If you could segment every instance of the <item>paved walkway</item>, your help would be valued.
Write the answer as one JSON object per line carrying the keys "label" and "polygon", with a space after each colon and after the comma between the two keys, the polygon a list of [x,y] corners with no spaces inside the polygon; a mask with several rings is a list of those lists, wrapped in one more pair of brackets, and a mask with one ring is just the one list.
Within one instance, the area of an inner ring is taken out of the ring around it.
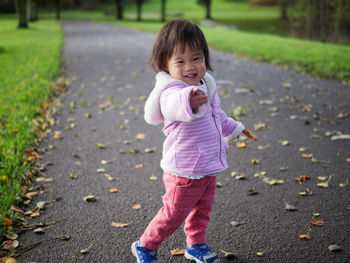
{"label": "paved walkway", "polygon": [[[219,184],[211,223],[208,230],[208,242],[220,255],[222,262],[229,262],[219,250],[237,253],[236,262],[350,262],[350,186],[339,187],[349,179],[350,140],[332,140],[329,135],[350,134],[350,118],[338,119],[338,114],[350,113],[350,88],[334,81],[328,81],[287,71],[279,67],[255,62],[233,55],[212,51],[214,70],[213,74],[221,84],[220,90],[222,107],[230,117],[234,109],[241,105],[245,114],[240,120],[251,130],[258,129],[259,142],[247,142],[247,147],[239,149],[234,145],[228,149],[229,169],[218,177]],[[63,139],[57,140],[51,136],[43,142],[42,147],[45,151],[42,163],[52,162],[45,172],[48,178],[54,178],[52,183],[38,182],[47,192],[36,197],[32,204],[60,197],[63,199],[46,206],[41,215],[29,223],[57,222],[42,235],[28,231],[20,236],[20,243],[22,247],[57,236],[70,235],[70,240],[45,241],[22,256],[18,262],[56,263],[65,262],[113,262],[124,263],[135,262],[130,251],[130,244],[139,238],[146,226],[161,206],[161,197],[164,193],[161,170],[159,166],[163,138],[161,127],[148,126],[143,119],[144,96],[148,95],[153,86],[154,75],[146,64],[155,36],[108,25],[96,24],[86,22],[63,22],[65,37],[62,62],[63,74],[68,83],[68,91],[61,96],[62,108],[56,117],[59,123],[52,131],[60,131]],[[170,262],[170,249],[184,248],[185,237],[181,229],[164,242],[159,254],[159,262]],[[318,187],[319,177],[329,178],[333,174],[328,188]],[[309,224],[315,212],[320,214],[317,219],[326,224],[321,227]],[[246,174],[245,180],[237,180],[230,175],[233,171]],[[339,252],[328,251],[328,245],[339,245],[343,250]],[[94,202],[85,202],[83,198],[91,193],[98,199]],[[112,222],[130,224],[124,228],[113,227]],[[285,202],[296,207],[298,211],[287,211]],[[171,262],[188,262],[181,256],[176,256]],[[309,233],[311,240],[301,240],[297,236]],[[299,183],[295,180],[304,175],[311,179]],[[303,158],[301,154],[312,154],[314,160]],[[272,179],[283,180],[282,184],[272,185]],[[255,188],[257,195],[249,195],[247,190]],[[154,152],[146,154],[145,149],[156,147]],[[87,254],[79,255],[80,250],[90,248]],[[304,191],[313,195],[299,196]],[[232,226],[232,221],[238,222],[239,226]],[[118,192],[110,193],[116,187]]]}

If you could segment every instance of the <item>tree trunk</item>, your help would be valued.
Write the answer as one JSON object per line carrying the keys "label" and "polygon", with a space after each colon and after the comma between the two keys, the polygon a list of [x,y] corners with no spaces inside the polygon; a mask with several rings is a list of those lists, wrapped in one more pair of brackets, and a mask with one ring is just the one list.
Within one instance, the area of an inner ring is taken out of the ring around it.
{"label": "tree trunk", "polygon": [[310,1],[311,0],[306,0],[306,6],[305,29],[305,37],[306,39],[310,39],[311,37],[311,32],[313,21],[313,16],[312,7]]}
{"label": "tree trunk", "polygon": [[28,24],[27,7],[27,0],[16,0],[16,7],[19,21],[18,28],[28,28]]}
{"label": "tree trunk", "polygon": [[56,14],[56,19],[59,20],[60,20],[60,0],[55,0]]}
{"label": "tree trunk", "polygon": [[164,22],[166,21],[166,0],[161,0],[161,21]]}
{"label": "tree trunk", "polygon": [[280,5],[280,19],[283,21],[288,21],[288,13],[287,15],[288,2],[285,0],[281,0]]}
{"label": "tree trunk", "polygon": [[323,42],[327,41],[326,40],[326,11],[325,0],[320,0],[320,4],[319,2],[320,8],[320,40]]}
{"label": "tree trunk", "polygon": [[206,19],[211,19],[211,0],[205,0],[206,12]]}
{"label": "tree trunk", "polygon": [[37,0],[31,0],[30,13],[30,19],[28,19],[32,22],[37,21],[38,19],[38,15]]}
{"label": "tree trunk", "polygon": [[336,9],[335,23],[334,28],[333,41],[334,43],[338,43],[339,39],[339,35],[340,27],[341,18],[342,14],[343,0],[338,0],[337,11]]}
{"label": "tree trunk", "polygon": [[123,5],[122,0],[116,0],[116,19],[118,20],[122,20],[123,18]]}
{"label": "tree trunk", "polygon": [[137,0],[137,21],[141,21],[142,20],[141,16],[142,8],[142,0]]}

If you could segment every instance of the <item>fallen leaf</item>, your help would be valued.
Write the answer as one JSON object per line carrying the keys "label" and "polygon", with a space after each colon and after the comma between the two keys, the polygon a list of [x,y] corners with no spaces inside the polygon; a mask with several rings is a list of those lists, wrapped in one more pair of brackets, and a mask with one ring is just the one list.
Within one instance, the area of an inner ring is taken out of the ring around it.
{"label": "fallen leaf", "polygon": [[295,211],[298,209],[294,206],[289,204],[283,199],[283,201],[285,205],[285,209],[288,211]]}
{"label": "fallen leaf", "polygon": [[13,232],[7,232],[5,235],[6,238],[12,240],[17,240],[18,238],[18,234],[17,234]]}
{"label": "fallen leaf", "polygon": [[247,147],[247,144],[245,142],[241,142],[236,144],[237,148],[241,149]]}
{"label": "fallen leaf", "polygon": [[117,180],[115,178],[106,173],[102,175],[106,177],[108,181],[112,181]]}
{"label": "fallen leaf", "polygon": [[135,169],[136,167],[138,169],[143,167],[144,165],[142,163],[140,164],[135,165]]}
{"label": "fallen leaf", "polygon": [[238,255],[235,253],[229,252],[222,250],[220,250],[224,255],[225,258],[231,260],[235,259]]}
{"label": "fallen leaf", "polygon": [[244,116],[246,113],[246,109],[240,106],[236,107],[233,111],[233,115],[236,116]]}
{"label": "fallen leaf", "polygon": [[18,247],[19,243],[18,240],[8,240],[4,242],[3,241],[1,248],[2,249],[7,250],[11,250],[9,249],[14,248]]}
{"label": "fallen leaf", "polygon": [[41,234],[45,232],[44,228],[40,227],[35,229],[34,228],[33,232],[39,234]]}
{"label": "fallen leaf", "polygon": [[140,133],[136,135],[135,139],[138,140],[144,140],[146,138],[146,134],[142,133]]}
{"label": "fallen leaf", "polygon": [[29,192],[25,194],[25,198],[32,200],[33,198],[34,197],[38,195],[38,192]]}
{"label": "fallen leaf", "polygon": [[153,147],[151,148],[147,148],[144,150],[146,154],[147,153],[151,153],[155,152],[156,148],[157,147]]}
{"label": "fallen leaf", "polygon": [[110,143],[107,144],[97,143],[98,148],[103,149],[107,148]]}
{"label": "fallen leaf", "polygon": [[259,164],[260,162],[260,160],[254,159],[253,160],[252,158],[251,163],[255,165],[255,164]]}
{"label": "fallen leaf", "polygon": [[1,259],[2,261],[0,262],[5,263],[17,263],[16,259],[12,257],[2,257]]}
{"label": "fallen leaf", "polygon": [[329,183],[332,178],[334,175],[333,173],[332,175],[330,175],[326,182],[318,183],[317,184],[318,187],[324,188],[328,188],[329,187]]}
{"label": "fallen leaf", "polygon": [[141,209],[141,204],[137,204],[133,205],[132,209],[136,210]]}
{"label": "fallen leaf", "polygon": [[342,248],[340,246],[336,245],[331,245],[327,248],[331,251],[334,252],[338,252],[342,251]]}
{"label": "fallen leaf", "polygon": [[158,177],[154,175],[153,174],[150,178],[150,180],[154,181],[159,179],[158,178]]}
{"label": "fallen leaf", "polygon": [[304,154],[300,155],[303,156],[301,157],[307,159],[311,159],[313,156],[312,152],[311,154]]}
{"label": "fallen leaf", "polygon": [[311,224],[315,225],[316,226],[324,226],[325,225],[324,221],[318,220],[314,218],[311,219]]}
{"label": "fallen leaf", "polygon": [[11,226],[13,222],[12,221],[11,219],[5,217],[4,219],[3,217],[3,223],[7,226]]}
{"label": "fallen leaf", "polygon": [[291,145],[289,144],[291,143],[287,140],[283,140],[278,142],[283,146]]}
{"label": "fallen leaf", "polygon": [[174,249],[170,251],[171,256],[184,255],[186,251],[186,249]]}
{"label": "fallen leaf", "polygon": [[248,195],[254,195],[258,194],[258,193],[255,188],[252,188],[247,190]]}
{"label": "fallen leaf", "polygon": [[102,168],[98,168],[96,171],[96,172],[101,173],[105,173],[106,171],[106,169]]}
{"label": "fallen leaf", "polygon": [[62,136],[60,131],[55,131],[53,137],[54,139],[58,140],[63,139],[63,136]]}
{"label": "fallen leaf", "polygon": [[231,224],[231,226],[236,227],[241,225],[245,223],[246,222],[241,222],[233,221],[229,224]]}
{"label": "fallen leaf", "polygon": [[265,123],[258,123],[260,124],[255,124],[254,126],[254,130],[257,131],[265,129],[269,129],[268,125]]}
{"label": "fallen leaf", "polygon": [[311,239],[311,235],[309,234],[302,234],[298,236],[300,240],[301,239],[305,239],[310,240]]}
{"label": "fallen leaf", "polygon": [[35,218],[40,216],[40,213],[39,212],[35,212],[30,215],[31,218]]}
{"label": "fallen leaf", "polygon": [[313,162],[311,163],[330,163],[330,161],[328,160],[320,160],[313,157],[311,161]]}
{"label": "fallen leaf", "polygon": [[113,188],[109,190],[111,193],[115,193],[119,191],[118,190],[117,188]]}
{"label": "fallen leaf", "polygon": [[235,172],[231,172],[231,176],[234,177],[236,178],[234,179],[241,180],[246,178],[246,175],[242,173],[237,172],[233,171]]}
{"label": "fallen leaf", "polygon": [[349,178],[348,180],[347,178],[345,183],[340,183],[339,186],[343,188],[344,187],[348,186],[349,184]]}
{"label": "fallen leaf", "polygon": [[87,202],[92,202],[96,201],[96,197],[94,195],[90,194],[86,196],[82,199]]}
{"label": "fallen leaf", "polygon": [[92,243],[85,249],[80,250],[80,253],[85,254],[87,254],[92,246],[94,244]]}
{"label": "fallen leaf", "polygon": [[257,256],[262,257],[264,254],[264,252],[260,251],[256,253]]}
{"label": "fallen leaf", "polygon": [[119,228],[123,228],[129,226],[130,224],[131,223],[126,223],[112,222],[111,225],[113,227]]}
{"label": "fallen leaf", "polygon": [[299,192],[299,196],[307,196],[312,195],[312,191],[311,191],[307,188],[305,191],[301,192]]}

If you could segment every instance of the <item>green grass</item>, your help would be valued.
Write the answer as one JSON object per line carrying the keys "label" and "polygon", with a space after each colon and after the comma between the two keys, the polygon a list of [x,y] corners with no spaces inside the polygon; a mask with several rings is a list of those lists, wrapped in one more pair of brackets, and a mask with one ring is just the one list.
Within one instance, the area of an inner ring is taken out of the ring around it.
{"label": "green grass", "polygon": [[0,156],[1,160],[0,177],[0,238],[5,229],[3,222],[3,217],[8,217],[13,218],[13,212],[8,208],[14,203],[20,192],[23,184],[23,176],[26,171],[24,150],[34,146],[34,133],[32,125],[32,120],[35,116],[36,112],[40,111],[41,106],[48,98],[53,86],[52,81],[56,76],[59,70],[60,52],[62,44],[62,35],[60,25],[54,21],[50,21],[42,20],[38,22],[30,24],[30,29],[18,30],[15,16],[2,16],[0,20],[0,63],[1,67],[0,74]]}

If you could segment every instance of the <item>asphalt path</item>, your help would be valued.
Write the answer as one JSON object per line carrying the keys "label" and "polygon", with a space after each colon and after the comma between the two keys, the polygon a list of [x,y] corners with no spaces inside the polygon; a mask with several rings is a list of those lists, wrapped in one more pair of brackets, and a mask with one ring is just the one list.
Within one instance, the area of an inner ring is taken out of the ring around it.
{"label": "asphalt path", "polygon": [[[55,202],[46,204],[39,217],[28,220],[30,224],[54,222],[42,235],[30,230],[23,232],[19,239],[21,248],[44,241],[18,258],[19,262],[53,263],[68,262],[136,262],[130,251],[131,242],[138,240],[143,231],[161,206],[161,198],[164,193],[161,170],[159,165],[164,137],[161,126],[149,126],[143,119],[144,100],[154,86],[154,73],[149,69],[148,60],[155,35],[114,26],[84,22],[67,22],[63,23],[64,33],[64,43],[62,55],[62,76],[67,83],[67,91],[59,97],[62,105],[55,117],[57,124],[51,128],[52,132],[40,145],[41,164],[47,164],[45,174],[50,181],[35,183],[46,190],[32,201],[32,205],[24,210],[34,209],[37,202],[62,198]],[[220,256],[222,262],[228,262],[221,250],[238,254],[233,262],[350,262],[350,185],[344,186],[349,178],[350,140],[332,140],[332,135],[350,134],[350,118],[337,118],[338,114],[350,113],[350,88],[336,81],[321,80],[311,76],[291,72],[281,67],[256,62],[234,55],[211,50],[215,78],[220,82],[221,105],[230,117],[236,107],[241,106],[246,113],[239,119],[260,138],[258,142],[246,141],[247,146],[241,149],[232,144],[227,153],[229,168],[218,176],[218,187],[211,222],[208,229],[208,243]],[[189,262],[182,256],[170,257],[170,250],[185,247],[185,235],[180,228],[176,233],[164,242],[159,252],[159,262]],[[329,188],[317,187],[321,176],[327,179],[331,176]],[[96,197],[96,202],[87,202],[82,199],[91,193]],[[244,173],[245,179],[239,180],[231,176],[232,172]],[[70,240],[50,240],[54,236],[70,235]],[[339,252],[332,252],[327,248],[331,245],[338,245],[343,249]],[[324,222],[325,226],[316,226],[310,223],[312,218]],[[52,137],[55,131],[61,131],[62,139],[58,140]],[[123,228],[112,226],[112,222],[129,224]],[[286,203],[294,206],[297,211],[286,211]],[[299,239],[301,234],[310,234],[311,240]],[[315,160],[303,158],[301,154],[312,154]],[[255,189],[257,194],[249,196],[248,189]],[[303,175],[307,176],[309,180],[297,182]],[[155,148],[155,152],[145,152],[145,149]],[[276,178],[281,184],[271,185]],[[88,249],[88,253],[80,254],[80,250]],[[308,189],[308,196],[299,196]],[[112,188],[117,188],[118,192],[110,193]],[[233,226],[234,221],[240,225]]]}

